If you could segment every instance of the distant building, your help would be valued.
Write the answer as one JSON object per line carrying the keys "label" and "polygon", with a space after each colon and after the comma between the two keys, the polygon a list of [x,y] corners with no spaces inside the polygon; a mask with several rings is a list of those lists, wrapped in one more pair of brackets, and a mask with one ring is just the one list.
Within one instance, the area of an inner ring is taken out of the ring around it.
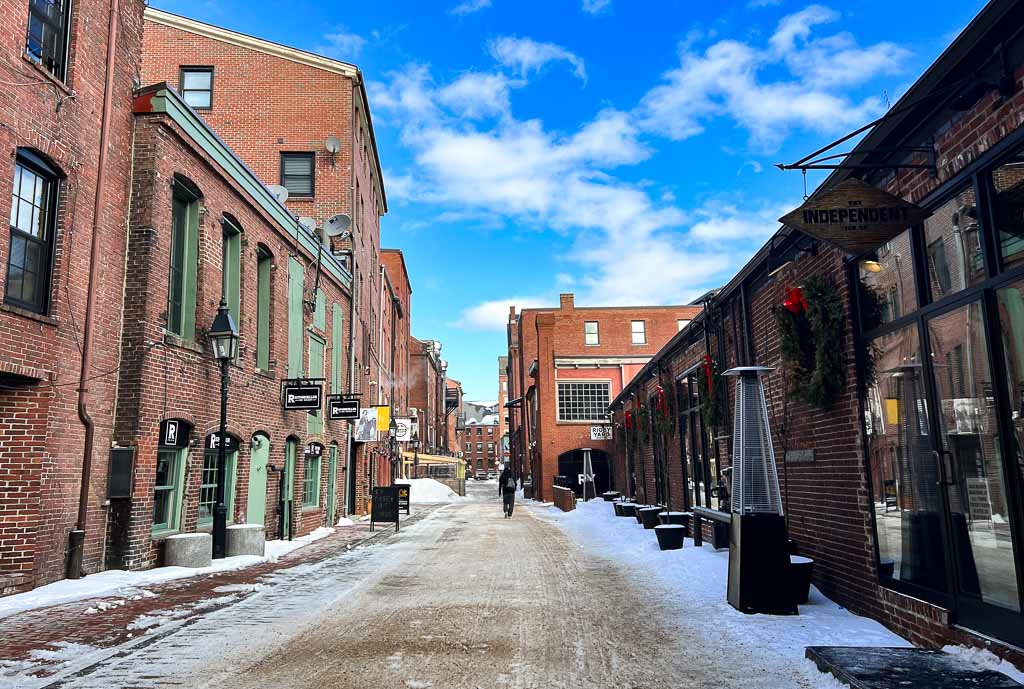
{"label": "distant building", "polygon": [[508,436],[509,418],[509,410],[506,405],[508,398],[508,356],[498,356],[498,402],[497,409],[499,425],[498,435],[500,444],[499,463],[504,464],[509,460],[509,440]]}
{"label": "distant building", "polygon": [[500,460],[499,406],[497,402],[482,402],[464,401],[463,406],[465,419],[460,438],[469,473],[496,471]]}

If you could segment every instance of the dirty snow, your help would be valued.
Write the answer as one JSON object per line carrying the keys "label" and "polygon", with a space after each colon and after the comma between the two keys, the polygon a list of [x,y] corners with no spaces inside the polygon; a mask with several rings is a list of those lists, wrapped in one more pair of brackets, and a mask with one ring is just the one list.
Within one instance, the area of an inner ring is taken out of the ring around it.
{"label": "dirty snow", "polygon": [[988,650],[984,649],[950,645],[943,648],[944,651],[960,659],[981,669],[988,669],[1003,673],[1018,682],[1024,685],[1024,672],[1017,669],[1010,663],[1000,658]]}

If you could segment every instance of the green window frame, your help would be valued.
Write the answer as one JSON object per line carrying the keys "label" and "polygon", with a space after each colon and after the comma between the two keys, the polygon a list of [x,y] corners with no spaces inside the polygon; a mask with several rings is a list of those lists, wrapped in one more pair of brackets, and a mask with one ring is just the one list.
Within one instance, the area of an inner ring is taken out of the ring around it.
{"label": "green window frame", "polygon": [[326,331],[326,300],[325,295],[322,289],[317,289],[314,302],[313,326],[321,331]]}
{"label": "green window frame", "polygon": [[302,504],[303,508],[319,507],[320,487],[321,457],[307,454],[304,457],[304,472],[303,481]]}
{"label": "green window frame", "polygon": [[[309,360],[308,365],[308,378],[323,378],[323,373],[325,349],[325,341],[317,335],[311,332],[308,335]],[[310,411],[307,416],[307,435],[323,435],[323,418],[322,409],[314,411]]]}
{"label": "green window frame", "polygon": [[288,378],[303,378],[303,305],[304,271],[301,262],[293,257],[289,257],[288,292],[288,361],[287,372]]}
{"label": "green window frame", "polygon": [[152,531],[155,533],[178,530],[180,523],[182,492],[187,448],[160,448],[157,453],[157,459],[155,471],[153,516]]}
{"label": "green window frame", "polygon": [[271,316],[271,274],[273,262],[273,256],[263,247],[259,247],[257,253],[257,304],[256,325],[257,329],[256,348],[256,367],[262,371],[270,370]]}
{"label": "green window frame", "polygon": [[[204,452],[198,507],[198,526],[207,526],[213,524],[213,511],[216,501],[217,467],[218,450],[207,450]],[[228,511],[227,516],[227,522],[233,524],[235,483],[235,469],[237,452],[226,453],[225,464],[227,479],[225,487],[225,498]]]}
{"label": "green window frame", "polygon": [[188,340],[195,339],[196,290],[198,258],[198,225],[199,197],[187,189],[183,183],[175,181],[172,197],[172,211],[169,278],[166,331]]}
{"label": "green window frame", "polygon": [[331,394],[342,394],[342,370],[343,352],[342,348],[344,319],[341,305],[336,302],[332,302],[331,367]]}
{"label": "green window frame", "polygon": [[237,328],[241,329],[240,307],[241,287],[241,248],[242,232],[240,227],[229,219],[225,218],[222,224],[222,293],[225,298],[231,315]]}

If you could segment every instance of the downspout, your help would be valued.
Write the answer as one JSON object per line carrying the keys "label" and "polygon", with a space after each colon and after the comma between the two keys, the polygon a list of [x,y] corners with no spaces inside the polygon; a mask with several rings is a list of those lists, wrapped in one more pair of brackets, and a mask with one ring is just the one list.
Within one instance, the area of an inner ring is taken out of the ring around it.
{"label": "downspout", "polygon": [[100,132],[99,153],[94,203],[86,309],[83,334],[83,346],[78,391],[78,415],[85,429],[81,482],[76,526],[69,534],[65,576],[70,579],[77,579],[81,577],[88,512],[95,424],[88,410],[86,399],[92,356],[93,317],[96,294],[95,286],[100,258],[101,243],[96,239],[100,228],[99,220],[106,183],[106,169],[109,140],[109,133],[114,85],[114,72],[119,12],[119,0],[111,0],[107,37],[106,70]]}
{"label": "downspout", "polygon": [[[351,238],[351,248],[348,252],[351,260],[352,283],[349,331],[349,394],[355,393],[355,355],[356,339],[355,322],[358,317],[359,299],[358,269],[355,250],[356,236],[362,218],[356,218],[354,156],[350,156],[350,210],[353,220],[353,230]],[[345,516],[353,513],[358,490],[358,476],[354,428],[350,425],[349,430],[348,456],[350,476],[346,476],[346,487]],[[350,133],[354,142],[355,134],[355,109],[351,108],[351,118]],[[350,483],[353,487],[350,504],[347,487]],[[357,86],[353,84],[353,103]]]}

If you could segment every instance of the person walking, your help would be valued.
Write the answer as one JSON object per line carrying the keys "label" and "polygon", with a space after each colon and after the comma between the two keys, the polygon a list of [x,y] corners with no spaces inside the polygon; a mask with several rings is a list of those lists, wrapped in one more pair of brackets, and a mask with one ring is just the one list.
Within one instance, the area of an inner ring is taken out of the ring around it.
{"label": "person walking", "polygon": [[513,475],[510,466],[506,464],[498,480],[498,489],[499,493],[503,498],[503,511],[506,518],[510,518],[513,512],[515,497],[517,486],[517,480]]}

